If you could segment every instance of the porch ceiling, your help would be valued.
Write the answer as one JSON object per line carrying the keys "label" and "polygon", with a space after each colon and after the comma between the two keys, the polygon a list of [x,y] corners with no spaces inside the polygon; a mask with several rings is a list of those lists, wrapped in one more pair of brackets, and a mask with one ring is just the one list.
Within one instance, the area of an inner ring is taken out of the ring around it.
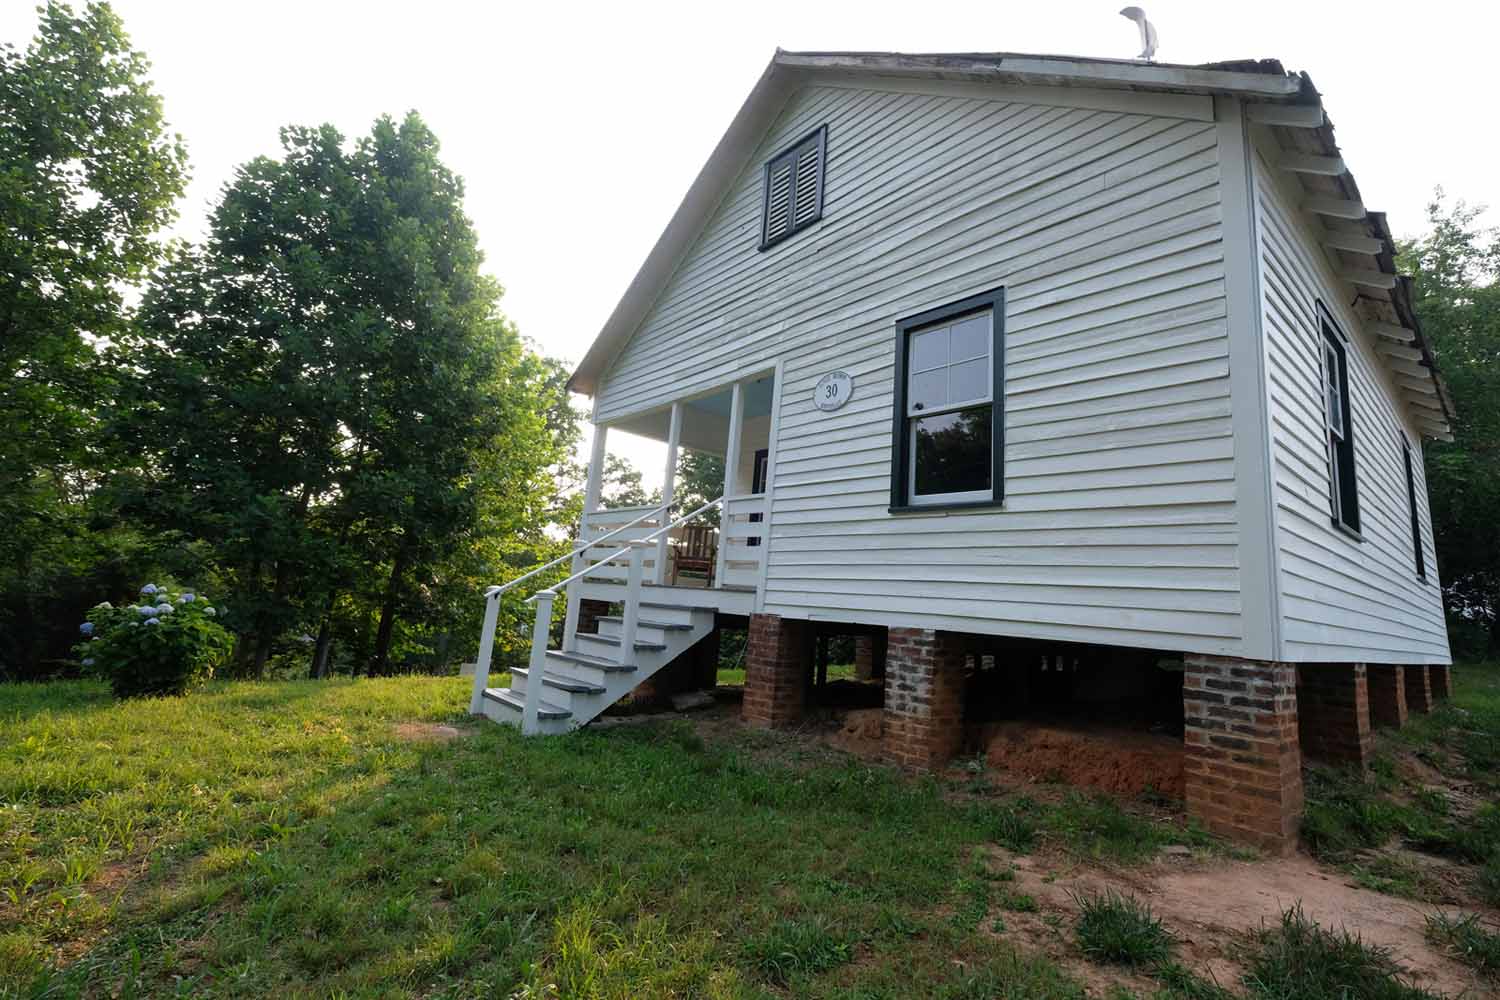
{"label": "porch ceiling", "polygon": [[[708,395],[681,401],[684,408],[680,445],[693,450],[721,456],[725,453],[731,405],[731,391],[727,388]],[[667,442],[670,434],[670,406],[610,423],[611,428],[656,441]],[[771,411],[774,379],[769,375],[744,384],[744,417],[748,420],[769,415]]]}

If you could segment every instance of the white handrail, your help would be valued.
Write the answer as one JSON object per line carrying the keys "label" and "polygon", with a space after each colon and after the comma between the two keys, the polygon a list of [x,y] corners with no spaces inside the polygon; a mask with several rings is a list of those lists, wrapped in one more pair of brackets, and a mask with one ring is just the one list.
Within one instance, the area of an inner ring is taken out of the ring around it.
{"label": "white handrail", "polygon": [[[631,528],[655,514],[670,509],[670,503],[648,508],[646,513],[598,538],[585,541],[565,555],[556,558],[498,587],[492,587],[486,590],[487,597],[494,593],[503,594],[523,581],[602,543]],[[632,509],[647,509],[645,508],[628,508]]]}
{"label": "white handrail", "polygon": [[[530,736],[537,731],[553,603],[559,592],[599,567],[615,561],[628,554],[630,559],[618,662],[626,665],[633,657],[642,583],[642,563],[644,551],[654,539],[665,536],[673,529],[725,503],[725,498],[721,496],[680,517],[642,538],[630,540],[625,547],[594,563],[548,588],[539,591],[526,601],[536,605],[525,700],[522,713],[522,733]],[[520,577],[505,587],[491,587],[486,592],[487,606],[470,709],[471,714],[481,714],[483,693],[487,685],[494,633],[498,617],[499,594],[526,577]],[[667,509],[672,505],[661,505],[629,524],[584,546],[588,548],[637,523],[659,510]],[[528,576],[546,567],[540,567]]]}
{"label": "white handrail", "polygon": [[[632,549],[628,547],[620,550],[572,575],[527,599],[528,603],[536,601],[542,594],[550,592],[554,597],[569,584],[587,575],[596,568],[615,561]],[[646,536],[631,543],[632,546],[649,542],[724,502],[724,498],[720,497],[679,518]]]}
{"label": "white handrail", "polygon": [[[494,634],[498,618],[499,597],[522,582],[609,540],[655,515],[670,509],[671,504],[659,504],[649,508],[628,508],[646,510],[640,516],[600,537],[584,541],[567,553],[537,567],[501,585],[492,585],[485,590],[486,608],[475,672],[475,681],[471,697],[470,714],[481,714],[483,693],[488,684],[488,674],[492,658]],[[537,600],[534,595],[527,603]]]}

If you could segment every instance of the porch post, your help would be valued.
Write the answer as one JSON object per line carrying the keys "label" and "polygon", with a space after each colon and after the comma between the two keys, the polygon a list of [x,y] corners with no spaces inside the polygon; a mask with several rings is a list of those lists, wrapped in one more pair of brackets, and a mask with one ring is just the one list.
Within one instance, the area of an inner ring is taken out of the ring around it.
{"label": "porch post", "polygon": [[[744,402],[743,383],[736,382],[732,389],[728,439],[724,458],[725,476],[722,496],[727,499],[736,495],[737,486],[736,481],[738,467],[740,462]],[[717,550],[717,562],[713,579],[719,586],[723,585],[727,557],[728,539],[727,532],[730,522],[730,513],[727,503],[720,507],[720,529]]]}
{"label": "porch post", "polygon": [[[681,432],[682,412],[682,404],[675,401],[672,405],[666,464],[661,495],[662,503],[666,511],[663,517],[662,525],[669,523],[672,519],[670,508],[674,498],[675,476]],[[669,548],[669,533],[664,532],[658,540],[653,579],[658,586],[666,583],[667,555]]]}
{"label": "porch post", "polygon": [[[607,425],[595,424],[579,529],[579,543],[586,538],[588,514],[598,508],[602,492],[602,478],[606,455]],[[566,614],[563,635],[563,649],[570,650],[576,649],[576,635],[580,614],[581,586],[569,586],[567,590]],[[576,571],[575,560],[570,560],[568,566],[569,573]]]}

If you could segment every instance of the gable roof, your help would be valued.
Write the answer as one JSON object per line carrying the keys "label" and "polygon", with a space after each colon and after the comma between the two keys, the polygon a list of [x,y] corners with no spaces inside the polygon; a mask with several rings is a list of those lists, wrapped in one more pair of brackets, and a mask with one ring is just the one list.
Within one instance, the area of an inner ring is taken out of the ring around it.
{"label": "gable roof", "polygon": [[601,377],[643,321],[794,91],[821,78],[921,79],[1235,97],[1246,102],[1251,120],[1271,129],[1308,197],[1303,208],[1322,216],[1342,277],[1359,287],[1367,309],[1367,325],[1376,334],[1384,359],[1396,376],[1411,415],[1426,436],[1449,439],[1454,409],[1411,307],[1411,279],[1396,274],[1394,245],[1384,214],[1364,210],[1354,178],[1343,164],[1319,95],[1306,73],[1288,73],[1277,60],[1245,60],[1195,66],[1066,56],[1001,53],[917,54],[869,52],[788,52],[778,49],[700,172],[668,224],[568,382],[569,390],[594,395]]}

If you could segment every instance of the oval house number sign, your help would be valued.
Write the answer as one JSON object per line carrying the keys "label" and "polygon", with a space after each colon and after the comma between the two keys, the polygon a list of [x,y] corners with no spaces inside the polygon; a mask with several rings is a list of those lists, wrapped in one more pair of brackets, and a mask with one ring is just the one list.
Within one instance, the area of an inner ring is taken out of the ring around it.
{"label": "oval house number sign", "polygon": [[851,376],[842,371],[834,371],[822,376],[816,384],[814,392],[814,402],[817,408],[823,411],[834,411],[846,404],[852,395],[853,383]]}

